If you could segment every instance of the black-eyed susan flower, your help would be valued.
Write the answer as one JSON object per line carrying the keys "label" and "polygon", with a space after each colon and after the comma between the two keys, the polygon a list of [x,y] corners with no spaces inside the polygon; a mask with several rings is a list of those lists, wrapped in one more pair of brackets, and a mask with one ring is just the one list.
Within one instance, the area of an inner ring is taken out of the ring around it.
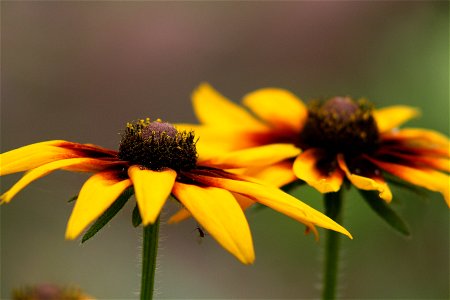
{"label": "black-eyed susan flower", "polygon": [[[334,97],[325,101],[313,101],[307,106],[293,94],[283,89],[269,88],[258,90],[244,96],[243,103],[253,114],[222,96],[208,84],[202,84],[193,94],[193,106],[201,125],[180,124],[181,128],[195,129],[202,137],[202,147],[198,150],[206,157],[210,156],[209,162],[226,169],[238,157],[261,156],[262,160],[255,160],[248,164],[246,174],[271,182],[280,187],[299,178],[323,193],[336,192],[340,190],[345,178],[360,190],[371,190],[378,191],[379,197],[389,202],[392,198],[392,194],[384,176],[390,174],[407,182],[442,194],[446,202],[450,205],[449,179],[450,165],[450,143],[448,137],[431,130],[412,128],[397,129],[400,125],[419,114],[417,109],[406,106],[392,106],[375,110],[367,100],[361,99],[356,101],[348,97]],[[289,145],[302,149],[301,153],[294,153]],[[229,152],[223,156],[213,157],[218,151]],[[268,153],[272,153],[272,158],[267,160]]]}
{"label": "black-eyed susan flower", "polygon": [[[350,236],[348,231],[321,213],[278,189],[248,180],[244,177],[226,172],[211,162],[198,157],[196,149],[196,139],[192,131],[179,131],[169,123],[147,119],[128,124],[123,134],[118,152],[90,144],[81,144],[59,140],[47,141],[26,146],[1,154],[1,176],[13,173],[27,171],[19,181],[1,196],[1,203],[7,203],[21,190],[33,181],[58,169],[95,173],[83,184],[66,227],[66,239],[76,239],[89,224],[101,216],[128,188],[133,187],[143,225],[153,224],[157,219],[167,198],[172,195],[183,205],[184,211],[192,215],[202,227],[224,247],[242,262],[248,264],[254,262],[254,252],[251,234],[243,209],[255,202],[261,203],[294,219],[303,223],[316,233],[315,225],[338,231]],[[254,157],[245,156],[228,163],[236,168],[263,157]],[[182,220],[182,213],[173,217],[172,221]],[[296,147],[290,146],[291,154],[298,154]]]}

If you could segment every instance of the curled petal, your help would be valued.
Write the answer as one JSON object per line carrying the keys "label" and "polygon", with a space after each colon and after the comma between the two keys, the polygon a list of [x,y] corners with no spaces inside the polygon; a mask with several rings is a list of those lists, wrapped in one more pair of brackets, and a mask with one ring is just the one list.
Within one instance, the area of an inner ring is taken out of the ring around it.
{"label": "curled petal", "polygon": [[123,180],[119,179],[117,171],[104,171],[91,176],[84,184],[77,199],[75,206],[69,219],[66,231],[66,239],[75,239],[88,225],[102,214],[121,194],[125,189],[132,185],[131,180],[127,179]]}
{"label": "curled petal", "polygon": [[449,175],[443,173],[432,169],[424,168],[414,168],[398,164],[384,162],[371,158],[367,158],[380,168],[402,179],[415,185],[423,187],[433,191],[439,192],[443,195],[446,202],[450,208],[450,179]]}
{"label": "curled petal", "polygon": [[389,131],[401,125],[411,119],[421,114],[419,109],[411,107],[399,105],[397,106],[391,106],[384,108],[378,109],[373,112],[374,117],[378,127],[378,130],[382,133]]}
{"label": "curled petal", "polygon": [[207,125],[212,125],[220,129],[226,129],[239,127],[254,128],[262,128],[267,127],[252,116],[244,109],[226,98],[219,93],[210,85],[206,83],[202,83],[192,94],[192,99],[195,112],[200,122]]}
{"label": "curled petal", "polygon": [[344,158],[342,154],[338,154],[337,158],[340,168],[345,172],[346,176],[350,182],[358,188],[364,190],[377,190],[379,193],[379,197],[388,202],[392,201],[392,193],[389,187],[382,177],[378,177],[370,178],[354,174],[351,173],[348,168]]}
{"label": "curled petal", "polygon": [[47,175],[52,172],[59,169],[65,169],[81,171],[97,171],[103,169],[112,165],[117,162],[106,161],[97,159],[85,158],[70,158],[51,162],[40,166],[33,169],[29,171],[12,187],[5,193],[0,197],[0,202],[8,202],[19,192],[29,184],[35,180]]}
{"label": "curled petal", "polygon": [[243,104],[250,108],[257,116],[268,123],[273,127],[286,130],[289,130],[295,133],[299,133],[305,123],[307,115],[307,109],[302,101],[289,91],[275,88],[265,88],[253,92],[246,95],[243,100]]}
{"label": "curled petal", "polygon": [[195,179],[208,185],[226,189],[234,193],[242,194],[256,201],[303,223],[312,229],[313,225],[319,226],[339,232],[351,237],[350,233],[344,228],[328,217],[288,194],[274,187],[268,186],[253,182],[198,175]]}
{"label": "curled petal", "polygon": [[300,154],[301,150],[291,144],[272,144],[263,146],[229,152],[203,161],[199,161],[199,165],[208,166],[225,169],[229,169],[250,167],[267,166],[296,156]]}
{"label": "curled petal", "polygon": [[210,187],[205,188],[197,186],[179,183],[177,182],[174,186],[173,193],[192,214],[199,223],[227,250],[238,258],[242,263],[247,264],[253,263],[255,257],[252,239],[248,223],[242,210],[230,192],[222,189]]}
{"label": "curled petal", "polygon": [[343,180],[343,173],[337,168],[330,172],[326,173],[318,167],[319,162],[323,159],[324,155],[323,150],[312,148],[307,150],[298,156],[294,162],[293,167],[294,172],[298,178],[305,181],[306,183],[315,188],[322,193],[335,192],[339,190],[342,184]]}
{"label": "curled petal", "polygon": [[159,215],[162,208],[165,202],[172,190],[177,174],[173,169],[167,169],[160,171],[154,171],[146,169],[142,169],[138,166],[131,166],[128,170],[128,174],[133,183],[136,199],[142,220],[144,226],[154,223]]}

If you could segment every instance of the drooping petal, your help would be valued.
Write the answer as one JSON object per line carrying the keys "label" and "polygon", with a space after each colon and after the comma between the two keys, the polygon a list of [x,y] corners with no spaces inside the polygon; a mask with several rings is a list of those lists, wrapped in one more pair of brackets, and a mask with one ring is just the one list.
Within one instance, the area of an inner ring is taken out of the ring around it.
{"label": "drooping petal", "polygon": [[339,190],[342,184],[343,180],[343,173],[337,168],[336,168],[330,172],[326,173],[318,167],[319,162],[324,158],[324,152],[319,149],[315,148],[310,148],[298,156],[294,162],[293,167],[294,172],[298,178],[305,181],[306,183],[315,188],[322,193],[335,192]]}
{"label": "drooping petal", "polygon": [[443,196],[448,206],[450,207],[450,176],[441,172],[426,168],[414,168],[398,164],[386,162],[367,157],[367,158],[380,168],[402,179],[411,183],[428,189],[432,191],[440,192]]}
{"label": "drooping petal", "polygon": [[217,128],[222,128],[226,129],[239,127],[254,128],[266,127],[262,123],[257,120],[243,108],[229,100],[216,91],[212,86],[206,83],[202,83],[192,94],[192,98],[194,110],[200,122],[207,125],[212,125]]}
{"label": "drooping petal", "polygon": [[71,150],[60,147],[58,146],[66,142],[61,140],[52,140],[33,144],[22,147],[0,154],[0,176],[28,170],[32,169],[50,162],[68,158],[76,157],[77,155]]}
{"label": "drooping petal", "polygon": [[411,119],[419,115],[421,111],[416,108],[400,105],[395,106],[391,106],[375,110],[373,113],[373,115],[377,124],[378,130],[382,133],[389,131],[401,125]]}
{"label": "drooping petal", "polygon": [[199,159],[198,165],[208,166],[225,169],[243,168],[250,167],[266,166],[297,156],[302,151],[291,144],[271,144],[258,147],[251,148],[234,151],[219,155],[217,155],[213,158],[202,161]]}
{"label": "drooping petal", "polygon": [[350,182],[358,188],[364,190],[375,190],[379,192],[379,197],[388,202],[392,201],[392,193],[389,187],[381,176],[370,178],[351,173],[348,168],[344,158],[342,154],[338,154],[337,159],[340,168],[345,172],[346,176]]}
{"label": "drooping petal", "polygon": [[144,226],[155,222],[165,202],[172,190],[177,174],[173,169],[167,169],[160,171],[154,171],[146,169],[142,169],[138,166],[131,166],[128,170],[128,174],[133,183],[136,199],[142,220]]}
{"label": "drooping petal", "polygon": [[227,250],[238,258],[242,263],[247,264],[253,263],[255,257],[252,239],[248,223],[242,210],[230,192],[222,189],[210,187],[205,188],[176,182],[173,191],[174,194],[192,214],[199,223],[203,227]]}
{"label": "drooping petal", "polygon": [[195,179],[209,186],[214,186],[228,190],[232,192],[242,194],[249,197],[254,200],[271,208],[311,227],[312,224],[339,232],[351,237],[350,233],[344,228],[328,217],[288,194],[274,187],[263,185],[262,184],[248,181],[197,175]]}
{"label": "drooping petal", "polygon": [[299,133],[305,123],[307,115],[307,109],[303,102],[290,92],[284,89],[272,88],[265,88],[253,92],[246,95],[243,100],[243,104],[250,108],[256,115],[274,127]]}
{"label": "drooping petal", "polygon": [[35,180],[47,175],[52,172],[59,169],[67,169],[79,171],[96,171],[101,170],[115,163],[115,162],[99,160],[100,159],[82,158],[71,158],[69,159],[64,159],[51,162],[40,166],[33,169],[29,171],[12,187],[0,197],[0,202],[8,203],[14,196],[29,184]]}
{"label": "drooping petal", "polygon": [[128,179],[122,180],[118,177],[118,173],[114,171],[104,171],[91,176],[84,184],[76,201],[76,203],[69,219],[66,231],[66,239],[75,239],[88,225],[102,214],[120,195],[125,189],[132,185],[132,181]]}
{"label": "drooping petal", "polygon": [[281,162],[273,164],[269,166],[257,167],[242,169],[234,171],[232,173],[241,174],[253,178],[254,178],[267,184],[270,184],[274,186],[279,187],[283,186],[297,180],[297,177],[294,173],[292,167],[292,162],[286,160]]}

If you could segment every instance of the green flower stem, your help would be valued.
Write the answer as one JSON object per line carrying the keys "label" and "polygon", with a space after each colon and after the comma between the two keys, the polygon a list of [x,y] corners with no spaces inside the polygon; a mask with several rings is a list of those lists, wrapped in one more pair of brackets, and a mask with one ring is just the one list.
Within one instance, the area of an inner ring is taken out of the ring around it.
{"label": "green flower stem", "polygon": [[153,299],[154,282],[156,265],[156,260],[158,244],[159,228],[159,216],[155,223],[148,225],[143,228],[143,247],[142,268],[141,289],[140,300],[149,300]]}
{"label": "green flower stem", "polygon": [[[323,284],[322,299],[336,299],[336,292],[338,284],[338,272],[340,237],[340,233],[327,229],[325,238],[324,265]],[[325,214],[335,221],[341,224],[342,220],[342,215],[341,211],[342,203],[342,192],[339,191],[334,193],[328,193],[324,194]]]}

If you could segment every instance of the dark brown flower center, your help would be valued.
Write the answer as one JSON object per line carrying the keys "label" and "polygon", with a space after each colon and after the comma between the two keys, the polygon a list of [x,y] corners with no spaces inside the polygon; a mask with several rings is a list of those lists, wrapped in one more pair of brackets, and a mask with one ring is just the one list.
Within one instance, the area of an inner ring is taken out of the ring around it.
{"label": "dark brown flower center", "polygon": [[196,140],[193,132],[180,132],[171,124],[159,120],[151,122],[148,118],[146,120],[142,120],[132,123],[128,123],[120,143],[118,158],[127,161],[133,164],[141,165],[152,170],[160,170],[164,168],[170,168],[176,171],[185,170],[189,170],[195,167],[197,161]]}
{"label": "dark brown flower center", "polygon": [[314,101],[309,104],[307,120],[300,137],[300,146],[305,149],[314,147],[323,148],[330,152],[351,154],[372,151],[378,143],[379,137],[377,126],[372,114],[372,105],[366,100],[353,101],[350,97],[334,97],[324,102]]}

